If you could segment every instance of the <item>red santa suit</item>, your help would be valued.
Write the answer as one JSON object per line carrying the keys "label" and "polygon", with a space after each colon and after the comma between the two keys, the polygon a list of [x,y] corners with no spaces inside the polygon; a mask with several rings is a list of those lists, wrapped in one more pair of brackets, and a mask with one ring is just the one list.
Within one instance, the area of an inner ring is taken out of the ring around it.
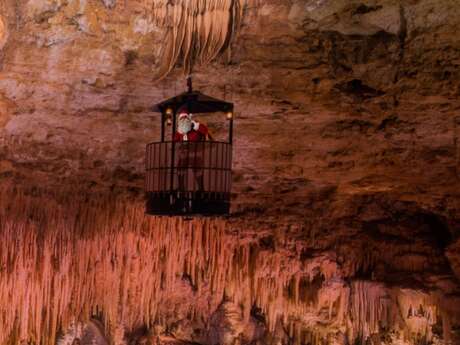
{"label": "red santa suit", "polygon": [[[189,114],[185,112],[180,113],[179,121],[184,120],[190,122],[190,127],[178,128],[173,138],[174,142],[182,142],[177,146],[178,152],[178,159],[177,170],[179,182],[179,190],[186,191],[204,191],[203,168],[203,164],[204,144],[187,144],[193,142],[204,142],[209,134],[207,126],[191,120],[191,114]],[[187,178],[189,168],[193,171],[194,179]]]}

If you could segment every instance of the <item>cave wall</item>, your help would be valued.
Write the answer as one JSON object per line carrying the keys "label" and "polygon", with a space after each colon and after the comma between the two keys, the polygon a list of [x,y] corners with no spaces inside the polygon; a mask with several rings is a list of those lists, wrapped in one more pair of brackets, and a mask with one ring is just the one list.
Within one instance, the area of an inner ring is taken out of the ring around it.
{"label": "cave wall", "polygon": [[[366,184],[394,189],[411,189],[415,185],[431,192],[458,184],[458,50],[459,43],[455,31],[458,25],[458,7],[454,1],[294,1],[246,2],[242,26],[231,50],[212,64],[194,67],[195,86],[218,97],[225,96],[235,102],[238,110],[235,163],[237,191],[248,188],[262,194],[272,185],[296,178],[333,185]],[[149,111],[151,105],[184,89],[185,83],[179,69],[164,80],[156,81],[153,77],[158,66],[164,31],[150,19],[151,1],[124,2],[33,0],[4,2],[1,11],[6,33],[3,37],[0,89],[2,109],[2,172],[26,184],[31,178],[45,184],[59,184],[60,178],[87,182],[88,187],[127,186],[140,189],[142,182],[144,144],[156,139],[159,119]]]}

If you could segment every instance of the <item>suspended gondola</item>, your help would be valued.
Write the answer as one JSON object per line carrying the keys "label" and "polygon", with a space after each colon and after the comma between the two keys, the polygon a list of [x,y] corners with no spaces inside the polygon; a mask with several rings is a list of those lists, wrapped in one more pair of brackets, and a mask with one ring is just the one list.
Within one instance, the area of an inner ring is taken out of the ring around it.
{"label": "suspended gondola", "polygon": [[[232,154],[234,107],[231,103],[208,96],[198,91],[193,91],[191,78],[189,78],[187,91],[157,104],[151,110],[161,114],[161,124],[160,141],[148,144],[146,150],[146,176],[145,181],[146,203],[146,213],[150,215],[215,216],[229,214],[232,179]],[[214,113],[222,113],[228,122],[228,135],[226,141],[216,141],[208,132],[204,125],[192,120],[195,115],[205,116]],[[171,128],[170,134],[166,133],[168,124]]]}

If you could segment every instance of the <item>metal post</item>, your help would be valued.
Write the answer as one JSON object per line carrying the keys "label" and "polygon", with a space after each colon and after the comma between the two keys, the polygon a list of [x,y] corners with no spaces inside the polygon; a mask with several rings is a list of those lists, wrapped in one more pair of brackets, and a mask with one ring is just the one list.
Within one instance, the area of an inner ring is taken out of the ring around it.
{"label": "metal post", "polygon": [[174,186],[174,174],[175,154],[175,139],[176,119],[176,107],[174,106],[173,112],[172,131],[172,135],[171,139],[172,143],[171,165],[170,187],[170,191],[172,191]]}
{"label": "metal post", "polygon": [[161,113],[161,142],[164,142],[165,136],[165,115],[163,111]]}
{"label": "metal post", "polygon": [[233,142],[233,120],[235,115],[233,111],[233,109],[231,110],[232,112],[232,116],[230,120],[229,129],[229,143],[232,144]]}
{"label": "metal post", "polygon": [[458,116],[454,118],[454,128],[453,132],[454,136],[453,145],[454,143],[455,170],[458,179],[460,180],[460,116]]}
{"label": "metal post", "polygon": [[188,92],[191,93],[193,91],[192,84],[192,78],[189,76],[187,79]]}

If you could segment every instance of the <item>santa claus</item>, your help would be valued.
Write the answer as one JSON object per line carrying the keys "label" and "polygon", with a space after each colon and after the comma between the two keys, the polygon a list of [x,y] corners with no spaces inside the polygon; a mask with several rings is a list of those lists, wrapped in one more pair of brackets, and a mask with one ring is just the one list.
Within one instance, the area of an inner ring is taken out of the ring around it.
{"label": "santa claus", "polygon": [[[213,140],[206,125],[200,123],[192,119],[192,115],[185,106],[178,110],[179,116],[177,130],[174,136],[174,141],[183,143],[178,146],[178,156],[177,173],[179,181],[179,191],[204,191],[203,164],[204,144],[187,144],[189,143],[206,141],[206,139]],[[193,178],[189,178],[189,171],[193,172]]]}
{"label": "santa claus", "polygon": [[208,138],[210,140],[214,140],[210,134],[207,126],[198,122],[193,120],[191,114],[186,107],[181,107],[178,112],[179,114],[177,130],[174,137],[174,141],[189,141],[191,142],[204,141]]}

